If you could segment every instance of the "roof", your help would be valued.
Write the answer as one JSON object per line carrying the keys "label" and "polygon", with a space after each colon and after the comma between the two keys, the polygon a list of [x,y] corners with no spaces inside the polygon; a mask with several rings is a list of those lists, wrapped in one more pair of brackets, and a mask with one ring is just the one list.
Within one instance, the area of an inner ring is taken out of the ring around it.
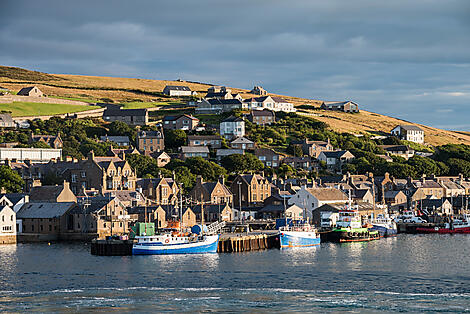
{"label": "roof", "polygon": [[17,94],[18,95],[27,95],[30,91],[36,87],[37,86],[33,86],[31,87],[26,87],[21,89]]}
{"label": "roof", "polygon": [[115,198],[103,197],[94,197],[88,199],[84,202],[80,204],[80,206],[70,211],[70,213],[75,214],[82,214],[97,213],[104,208],[107,204],[111,202]]}
{"label": "roof", "polygon": [[59,203],[43,202],[39,202],[35,203],[25,203],[17,213],[17,219],[34,218],[51,218],[60,217],[75,206],[77,206],[77,204],[73,202],[63,202]]}
{"label": "roof", "polygon": [[104,116],[133,116],[144,115],[144,116],[148,114],[148,109],[124,109],[113,107],[107,107],[103,113]]}
{"label": "roof", "polygon": [[395,198],[398,194],[402,193],[405,194],[401,191],[385,191],[384,196],[386,199]]}
{"label": "roof", "polygon": [[197,118],[191,115],[185,114],[181,114],[183,115],[173,115],[165,116],[163,119],[163,121],[174,121],[184,117],[192,120],[196,120],[200,121]]}
{"label": "roof", "polygon": [[213,105],[236,105],[234,104],[242,106],[242,102],[240,100],[236,99],[221,99],[213,98],[206,101]]}
{"label": "roof", "polygon": [[244,150],[242,149],[218,149],[216,152],[216,156],[226,156],[234,154],[244,154]]}
{"label": "roof", "polygon": [[410,148],[408,146],[404,145],[377,145],[387,151],[404,151],[402,152],[410,151]]}
{"label": "roof", "polygon": [[274,149],[266,148],[255,148],[254,150],[254,154],[258,156],[259,155],[280,155],[273,150]]}
{"label": "roof", "polygon": [[222,121],[222,123],[227,122],[243,122],[244,120],[238,117],[232,116],[229,117]]}
{"label": "roof", "polygon": [[138,137],[141,138],[146,137],[150,137],[163,138],[163,133],[159,131],[141,131],[139,132],[138,133]]}
{"label": "roof", "polygon": [[273,116],[275,115],[273,111],[266,109],[262,109],[264,110],[252,110],[251,113],[252,116]]}
{"label": "roof", "polygon": [[11,114],[7,113],[2,113],[4,114],[0,114],[0,121],[3,122],[14,123],[13,119],[12,118]]}
{"label": "roof", "polygon": [[42,186],[32,187],[30,193],[30,201],[33,202],[42,202],[55,201],[55,200],[59,194],[63,191],[64,187],[63,185],[56,185],[54,186]]}
{"label": "roof", "polygon": [[130,141],[128,136],[109,136],[105,135],[107,136],[100,136],[100,140],[103,141],[110,141],[118,143],[122,143],[124,142],[129,143]]}
{"label": "roof", "polygon": [[27,194],[21,193],[8,193],[4,194],[0,194],[0,198],[2,198],[4,196],[10,201],[14,204],[16,204],[20,201],[27,196]]}
{"label": "roof", "polygon": [[167,85],[165,88],[165,89],[181,91],[191,91],[191,89],[187,86],[181,86],[171,85]]}
{"label": "roof", "polygon": [[[346,205],[345,203],[332,203],[328,204],[325,204],[313,210],[315,211],[326,212],[326,211],[337,212],[341,210],[344,210]],[[358,202],[352,205],[357,208],[360,211],[367,211],[374,210],[374,205],[366,202]]]}
{"label": "roof", "polygon": [[422,131],[424,132],[421,128],[415,125],[400,125],[396,126],[399,127],[405,130],[409,131],[413,130],[414,131]]}
{"label": "roof", "polygon": [[272,99],[277,103],[287,103],[289,102],[285,99],[281,97],[271,96]]}
{"label": "roof", "polygon": [[209,153],[209,150],[207,146],[181,146],[181,151],[184,153]]}
{"label": "roof", "polygon": [[[226,206],[229,206],[226,204],[206,204],[208,205],[204,205],[204,212],[207,213],[216,213],[216,214],[220,213],[224,210]],[[192,211],[196,214],[202,213],[201,212],[201,206],[200,204],[192,207],[191,208]]]}
{"label": "roof", "polygon": [[322,151],[321,153],[325,155],[328,158],[340,158],[344,155],[350,151],[341,150],[339,151]]}
{"label": "roof", "polygon": [[345,193],[338,189],[332,188],[307,188],[306,190],[312,195],[321,201],[347,200],[348,199]]}
{"label": "roof", "polygon": [[221,140],[220,136],[218,135],[190,135],[186,138],[188,138],[188,141],[193,140]]}
{"label": "roof", "polygon": [[370,194],[370,190],[368,189],[356,189],[358,190],[354,190],[354,198],[359,198],[361,199],[365,197],[365,195],[369,192]]}
{"label": "roof", "polygon": [[254,142],[244,137],[239,137],[235,139],[236,140],[231,141],[231,144],[253,144]]}

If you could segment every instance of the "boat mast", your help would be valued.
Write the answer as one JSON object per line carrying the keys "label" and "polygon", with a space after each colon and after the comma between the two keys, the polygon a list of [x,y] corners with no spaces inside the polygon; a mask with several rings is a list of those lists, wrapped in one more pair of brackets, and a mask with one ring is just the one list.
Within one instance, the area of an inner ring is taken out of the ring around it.
{"label": "boat mast", "polygon": [[180,200],[179,217],[179,224],[180,234],[182,231],[182,186],[180,183]]}

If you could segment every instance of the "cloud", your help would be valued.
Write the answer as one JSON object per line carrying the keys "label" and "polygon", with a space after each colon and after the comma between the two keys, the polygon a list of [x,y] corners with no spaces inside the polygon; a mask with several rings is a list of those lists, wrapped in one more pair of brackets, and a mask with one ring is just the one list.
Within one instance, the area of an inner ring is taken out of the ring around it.
{"label": "cloud", "polygon": [[216,0],[196,1],[190,0],[168,1],[96,1],[86,0],[73,2],[54,0],[35,1],[7,0],[2,5],[0,16],[0,60],[6,64],[54,73],[144,77],[156,79],[172,79],[179,78],[209,82],[250,89],[253,84],[260,84],[272,92],[309,98],[335,100],[350,99],[359,103],[365,109],[431,125],[439,125],[442,113],[437,111],[443,106],[455,108],[454,112],[447,112],[446,117],[456,124],[465,125],[465,118],[470,112],[467,106],[470,90],[467,81],[470,62],[470,42],[467,37],[470,30],[470,2],[463,0],[384,1],[362,0],[350,1],[338,0],[322,1],[300,0],[288,1],[272,0],[224,2]]}

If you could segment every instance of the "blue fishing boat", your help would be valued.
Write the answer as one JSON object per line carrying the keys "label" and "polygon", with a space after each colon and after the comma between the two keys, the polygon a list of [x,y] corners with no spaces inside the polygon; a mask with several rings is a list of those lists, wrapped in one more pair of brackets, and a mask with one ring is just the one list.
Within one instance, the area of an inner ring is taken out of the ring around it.
{"label": "blue fishing boat", "polygon": [[136,236],[137,242],[133,245],[132,252],[133,255],[151,255],[180,254],[194,254],[213,253],[217,253],[217,250],[219,235],[197,235],[193,234],[189,235],[185,234],[161,234],[163,235],[143,236]]}
{"label": "blue fishing boat", "polygon": [[281,249],[285,248],[304,247],[310,247],[315,246],[320,244],[320,236],[314,227],[307,223],[303,223],[301,224],[295,224],[284,226],[279,228],[279,232],[280,244]]}
{"label": "blue fishing boat", "polygon": [[371,230],[374,230],[379,232],[380,237],[388,237],[397,235],[397,226],[394,220],[387,216],[382,215],[378,215],[376,219],[372,222],[372,226]]}

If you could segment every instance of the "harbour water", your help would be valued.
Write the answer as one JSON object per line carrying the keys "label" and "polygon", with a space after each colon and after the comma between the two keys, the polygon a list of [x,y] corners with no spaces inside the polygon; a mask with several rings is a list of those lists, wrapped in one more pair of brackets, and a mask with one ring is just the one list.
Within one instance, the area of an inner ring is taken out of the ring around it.
{"label": "harbour water", "polygon": [[230,254],[108,257],[91,255],[89,244],[24,244],[0,246],[0,311],[13,312],[37,311],[44,312],[108,311],[133,312],[254,312],[401,312],[405,311],[470,312],[470,237],[466,235],[401,235],[366,243],[353,243],[341,244],[325,243],[313,248],[263,251]]}

